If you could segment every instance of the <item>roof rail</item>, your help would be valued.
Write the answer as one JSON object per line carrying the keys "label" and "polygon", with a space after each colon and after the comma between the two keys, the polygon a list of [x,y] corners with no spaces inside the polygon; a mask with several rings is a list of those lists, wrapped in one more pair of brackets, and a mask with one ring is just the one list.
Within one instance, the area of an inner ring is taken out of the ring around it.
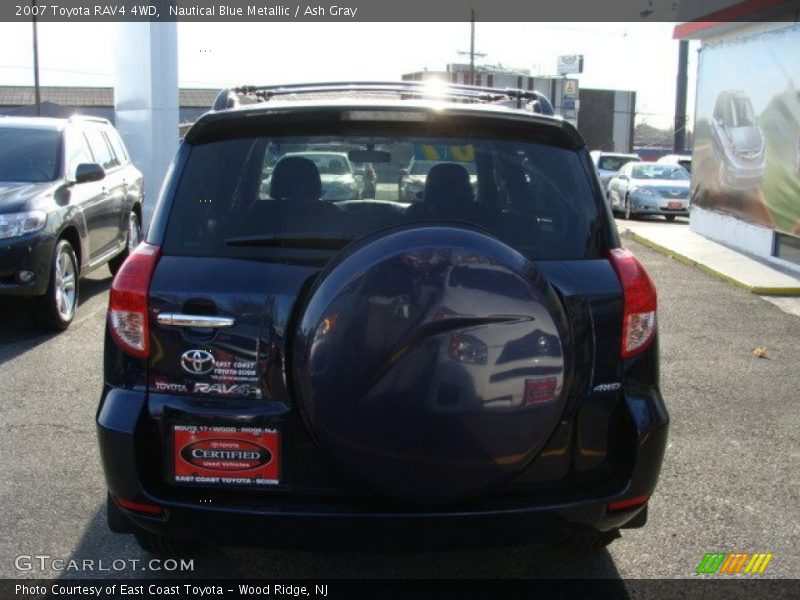
{"label": "roof rail", "polygon": [[219,93],[212,107],[214,111],[224,110],[247,104],[267,102],[278,96],[335,93],[389,94],[409,98],[449,99],[455,101],[471,103],[496,103],[504,101],[515,101],[518,109],[530,105],[533,112],[548,115],[554,114],[552,105],[547,97],[538,91],[509,88],[494,88],[453,84],[444,82],[440,84],[422,81],[353,81],[292,84],[265,86],[244,86],[223,90]]}

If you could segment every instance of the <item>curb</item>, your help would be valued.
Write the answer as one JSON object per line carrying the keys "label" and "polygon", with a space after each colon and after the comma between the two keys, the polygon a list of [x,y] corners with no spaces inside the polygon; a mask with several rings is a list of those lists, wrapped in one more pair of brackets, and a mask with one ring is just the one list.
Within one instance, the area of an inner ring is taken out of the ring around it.
{"label": "curb", "polygon": [[668,256],[684,264],[696,267],[729,283],[758,295],[765,296],[800,296],[800,287],[771,287],[753,286],[708,266],[701,262],[694,260],[667,247],[659,244],[628,229],[621,236],[632,240],[643,245]]}

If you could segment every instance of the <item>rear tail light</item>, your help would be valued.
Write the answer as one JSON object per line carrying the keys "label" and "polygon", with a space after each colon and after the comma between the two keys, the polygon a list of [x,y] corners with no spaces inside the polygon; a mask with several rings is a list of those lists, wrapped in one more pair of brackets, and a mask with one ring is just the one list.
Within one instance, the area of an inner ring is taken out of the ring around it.
{"label": "rear tail light", "polygon": [[624,306],[621,357],[627,358],[635,355],[647,349],[654,337],[656,325],[657,298],[655,288],[644,267],[638,259],[628,250],[623,248],[610,249],[609,258],[623,288]]}
{"label": "rear tail light", "polygon": [[136,249],[127,259],[113,281],[111,288],[108,313],[109,327],[114,341],[124,351],[137,357],[147,357],[149,352],[148,297],[150,281],[160,254],[160,247],[142,243]]}
{"label": "rear tail light", "polygon": [[134,512],[155,515],[160,515],[164,513],[162,507],[156,505],[128,500],[115,496],[114,498],[117,504],[121,507]]}
{"label": "rear tail light", "polygon": [[646,504],[649,499],[649,495],[642,495],[624,500],[613,502],[608,504],[607,507],[608,512],[614,512],[634,508]]}

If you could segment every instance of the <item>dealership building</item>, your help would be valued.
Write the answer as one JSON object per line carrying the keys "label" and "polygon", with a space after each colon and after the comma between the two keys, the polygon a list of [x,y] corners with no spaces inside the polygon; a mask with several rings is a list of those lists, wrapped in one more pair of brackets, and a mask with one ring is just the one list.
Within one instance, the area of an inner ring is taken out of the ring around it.
{"label": "dealership building", "polygon": [[[553,105],[556,113],[577,126],[590,148],[594,150],[629,153],[633,151],[636,108],[636,92],[624,90],[592,89],[580,87],[578,79],[570,75],[554,76],[532,75],[528,69],[514,69],[488,65],[475,65],[474,85],[502,89],[508,88],[539,92],[545,95]],[[445,70],[425,70],[403,74],[401,79],[409,81],[440,81],[460,85],[469,84],[473,79],[473,73],[470,64],[456,63],[446,65]]]}

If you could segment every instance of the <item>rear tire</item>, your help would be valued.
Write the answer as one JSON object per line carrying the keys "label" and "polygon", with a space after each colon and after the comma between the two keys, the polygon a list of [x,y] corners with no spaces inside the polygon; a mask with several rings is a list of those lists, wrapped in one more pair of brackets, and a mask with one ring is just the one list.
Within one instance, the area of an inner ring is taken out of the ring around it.
{"label": "rear tire", "polygon": [[666,215],[665,218],[667,222],[674,222],[676,218],[676,216],[674,215]]}
{"label": "rear tire", "polygon": [[114,276],[117,273],[126,259],[135,249],[141,240],[141,227],[137,213],[132,211],[129,217],[129,223],[125,249],[119,254],[111,259],[108,264],[109,269]]}
{"label": "rear tire", "polygon": [[31,307],[31,318],[40,328],[56,331],[66,330],[73,321],[79,298],[79,290],[78,285],[79,269],[76,255],[70,243],[62,239],[57,242],[54,250],[50,268],[50,280],[45,295],[35,299]]}
{"label": "rear tire", "polygon": [[181,556],[189,554],[191,550],[195,547],[193,544],[147,531],[143,529],[138,529],[134,532],[134,536],[141,549],[151,554],[159,556]]}

